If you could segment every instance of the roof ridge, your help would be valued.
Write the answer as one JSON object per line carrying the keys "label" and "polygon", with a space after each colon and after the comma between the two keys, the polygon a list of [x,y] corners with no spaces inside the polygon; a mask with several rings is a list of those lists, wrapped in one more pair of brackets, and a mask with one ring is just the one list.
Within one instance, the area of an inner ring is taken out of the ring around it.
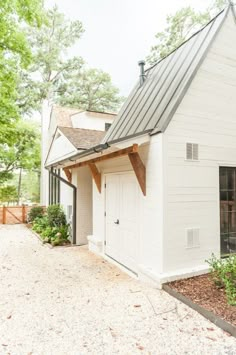
{"label": "roof ridge", "polygon": [[70,129],[79,130],[90,131],[103,132],[107,132],[105,131],[99,130],[86,128],[72,127],[58,126],[59,129],[63,128]]}

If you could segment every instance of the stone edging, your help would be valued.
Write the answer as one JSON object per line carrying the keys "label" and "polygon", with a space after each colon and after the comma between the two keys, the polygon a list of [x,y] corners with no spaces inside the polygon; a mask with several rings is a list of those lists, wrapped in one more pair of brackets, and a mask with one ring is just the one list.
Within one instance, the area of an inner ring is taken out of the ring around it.
{"label": "stone edging", "polygon": [[29,228],[30,231],[35,235],[42,245],[43,246],[45,246],[49,248],[49,249],[58,248],[64,248],[73,247],[77,247],[77,245],[68,244],[64,245],[61,245],[53,246],[49,243],[44,243],[42,239],[39,234],[35,232],[32,228],[26,227]]}
{"label": "stone edging", "polygon": [[166,284],[163,285],[163,290],[164,290],[169,294],[185,304],[199,313],[207,319],[223,330],[229,333],[233,336],[236,337],[236,326],[233,325],[229,323],[213,313],[209,311],[197,304],[190,300],[190,299],[179,293],[170,287]]}
{"label": "stone edging", "polygon": [[42,245],[48,247],[50,249],[54,248],[53,247],[51,244],[47,243],[43,243],[42,239],[41,238],[35,231],[30,228],[29,228],[33,235],[34,234],[35,235]]}

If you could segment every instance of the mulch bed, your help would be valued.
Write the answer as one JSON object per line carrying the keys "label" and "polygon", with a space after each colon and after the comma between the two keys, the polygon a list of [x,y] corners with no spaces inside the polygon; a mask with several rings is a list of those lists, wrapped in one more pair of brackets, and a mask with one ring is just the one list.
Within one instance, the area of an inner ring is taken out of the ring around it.
{"label": "mulch bed", "polygon": [[224,289],[218,289],[215,285],[211,279],[209,275],[202,275],[191,278],[172,282],[167,285],[173,289],[188,298],[195,303],[215,314],[226,321],[236,326],[236,306],[232,306],[228,305]]}

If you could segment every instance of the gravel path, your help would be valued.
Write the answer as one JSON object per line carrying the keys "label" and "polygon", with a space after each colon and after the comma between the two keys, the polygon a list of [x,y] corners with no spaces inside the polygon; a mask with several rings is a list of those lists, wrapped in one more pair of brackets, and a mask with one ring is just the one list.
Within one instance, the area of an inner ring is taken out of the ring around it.
{"label": "gravel path", "polygon": [[0,226],[0,354],[23,355],[37,354],[48,355],[118,354],[153,354],[157,355],[192,354],[210,355],[215,354],[236,354],[236,339],[223,332],[195,312],[165,293],[134,280],[106,261],[89,253],[85,247],[77,248],[58,248],[50,249],[42,245],[37,239],[25,226]]}

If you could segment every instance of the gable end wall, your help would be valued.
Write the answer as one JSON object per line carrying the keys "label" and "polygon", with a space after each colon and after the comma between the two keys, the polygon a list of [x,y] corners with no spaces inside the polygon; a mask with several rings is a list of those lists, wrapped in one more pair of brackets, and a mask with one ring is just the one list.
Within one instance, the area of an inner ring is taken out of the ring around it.
{"label": "gable end wall", "polygon": [[[211,47],[205,59],[166,131],[164,137],[165,184],[164,189],[165,193],[164,246],[164,272],[172,274],[182,273],[207,267],[205,260],[209,258],[212,252],[220,254],[219,181],[219,166],[236,166],[236,34],[236,26],[231,10],[226,20]],[[192,249],[186,249],[186,228],[199,228],[200,234],[200,246]],[[199,162],[190,162],[185,160],[187,142],[199,144]]]}

